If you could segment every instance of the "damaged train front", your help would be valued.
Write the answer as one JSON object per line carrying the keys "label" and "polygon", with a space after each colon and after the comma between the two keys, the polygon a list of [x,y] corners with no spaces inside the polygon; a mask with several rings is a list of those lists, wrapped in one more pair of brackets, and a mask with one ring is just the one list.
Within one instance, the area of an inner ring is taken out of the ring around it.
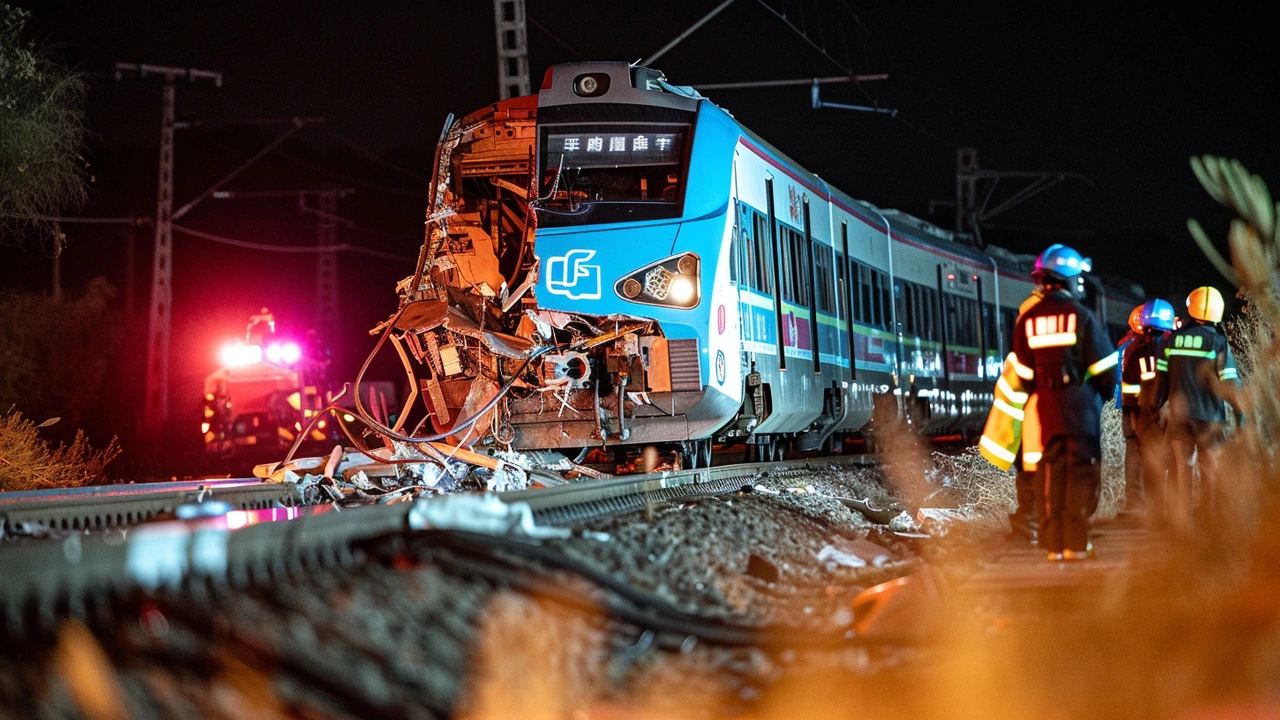
{"label": "damaged train front", "polygon": [[726,210],[729,172],[714,180],[711,193],[692,192],[690,171],[699,99],[670,90],[657,73],[617,62],[553,67],[539,95],[503,101],[453,123],[440,143],[419,272],[401,283],[402,308],[390,333],[412,382],[410,406],[421,396],[421,417],[412,435],[428,430],[457,444],[520,450],[701,442],[727,423],[741,405],[740,348],[735,327],[726,329],[725,306],[734,307],[721,259],[729,230]]}

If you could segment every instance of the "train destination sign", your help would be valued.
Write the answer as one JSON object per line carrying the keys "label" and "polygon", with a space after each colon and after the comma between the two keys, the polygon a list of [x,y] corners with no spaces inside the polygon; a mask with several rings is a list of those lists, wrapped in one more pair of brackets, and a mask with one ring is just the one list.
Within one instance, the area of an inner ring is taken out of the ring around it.
{"label": "train destination sign", "polygon": [[674,165],[680,163],[684,133],[618,132],[602,132],[598,133],[580,133],[548,134],[546,167],[553,167],[560,164],[562,155],[564,167],[610,167],[644,165]]}

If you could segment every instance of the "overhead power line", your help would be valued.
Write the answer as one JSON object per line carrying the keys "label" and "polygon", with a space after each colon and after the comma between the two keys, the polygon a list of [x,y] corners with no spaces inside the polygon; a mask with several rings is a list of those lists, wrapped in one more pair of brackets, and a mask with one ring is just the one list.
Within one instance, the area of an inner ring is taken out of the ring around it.
{"label": "overhead power line", "polygon": [[37,220],[73,224],[144,224],[151,221],[151,218],[130,216],[126,217],[71,217],[36,215],[3,215],[11,218],[29,220]]}
{"label": "overhead power line", "polygon": [[352,252],[382,259],[413,263],[417,258],[372,249],[350,244],[341,244],[325,247],[289,246],[238,240],[174,224],[173,229],[185,234],[213,242],[246,249],[291,254],[315,254],[327,252]]}

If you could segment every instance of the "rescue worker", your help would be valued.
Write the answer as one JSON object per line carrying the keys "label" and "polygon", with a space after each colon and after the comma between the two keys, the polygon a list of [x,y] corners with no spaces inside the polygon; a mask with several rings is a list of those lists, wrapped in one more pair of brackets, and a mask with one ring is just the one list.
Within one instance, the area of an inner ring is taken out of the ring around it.
{"label": "rescue worker", "polygon": [[263,346],[275,334],[275,325],[274,316],[267,307],[262,307],[258,313],[250,317],[246,330],[246,342]]}
{"label": "rescue worker", "polygon": [[1069,289],[1078,285],[1081,274],[1091,269],[1091,262],[1072,249],[1056,243],[1037,257],[1033,278],[1045,291],[1045,297],[1020,318],[1013,337],[1013,360],[1017,374],[1038,399],[1038,416],[1044,451],[1037,468],[1037,479],[1044,486],[1045,498],[1040,540],[1051,561],[1092,558],[1088,523],[1097,506],[1101,481],[1101,407],[1104,396],[1113,392],[1114,372],[1118,359],[1098,319],[1074,297]]}
{"label": "rescue worker", "polygon": [[[1136,382],[1138,386],[1135,412],[1126,415],[1126,422],[1132,423],[1142,461],[1142,473],[1148,517],[1153,524],[1163,524],[1168,516],[1168,503],[1170,456],[1166,435],[1159,418],[1159,412],[1165,403],[1167,395],[1167,387],[1157,370],[1170,334],[1174,327],[1174,307],[1165,300],[1157,299],[1143,304],[1139,322],[1143,333],[1124,354],[1122,369],[1122,382],[1131,386],[1135,381],[1133,370],[1137,371]],[[1126,473],[1131,448],[1126,447]]]}
{"label": "rescue worker", "polygon": [[1128,318],[1129,331],[1117,344],[1121,370],[1116,377],[1118,386],[1115,401],[1122,414],[1122,434],[1125,440],[1125,484],[1124,511],[1133,512],[1143,500],[1142,460],[1139,441],[1134,427],[1133,418],[1137,412],[1138,395],[1140,388],[1140,376],[1136,362],[1131,362],[1134,358],[1135,342],[1141,345],[1142,331],[1141,320],[1143,304],[1133,308]]}
{"label": "rescue worker", "polygon": [[[1035,480],[1036,465],[1041,455],[1035,397],[1023,389],[1011,353],[1005,362],[993,394],[994,400],[979,445],[980,453],[991,463],[1004,471],[1016,465],[1015,488],[1017,507],[1009,517],[1012,533],[1027,538],[1033,545],[1038,544],[1040,509],[1043,504],[1043,494]],[[1037,286],[1019,308],[1018,318],[1044,298],[1044,288]]]}
{"label": "rescue worker", "polygon": [[1226,338],[1218,326],[1224,311],[1224,299],[1216,288],[1205,286],[1194,290],[1187,298],[1187,313],[1190,319],[1169,337],[1161,360],[1157,362],[1157,371],[1166,373],[1168,385],[1167,427],[1174,460],[1175,480],[1172,498],[1176,504],[1176,519],[1184,524],[1189,520],[1192,494],[1193,456],[1202,480],[1201,508],[1211,515],[1216,513],[1218,487],[1217,478],[1219,446],[1226,437],[1226,414],[1224,400],[1232,406],[1238,419],[1242,419],[1235,392],[1238,386],[1238,372]]}

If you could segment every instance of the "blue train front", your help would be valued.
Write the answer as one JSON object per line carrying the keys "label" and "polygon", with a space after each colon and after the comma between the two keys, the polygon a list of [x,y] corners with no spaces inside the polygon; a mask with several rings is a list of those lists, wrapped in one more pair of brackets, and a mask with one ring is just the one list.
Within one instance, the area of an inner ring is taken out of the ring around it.
{"label": "blue train front", "polygon": [[[480,418],[456,439],[493,441],[519,449],[681,443],[690,462],[706,461],[713,440],[743,440],[759,455],[777,455],[783,447],[837,449],[846,436],[865,427],[876,408],[909,418],[922,432],[943,433],[975,428],[991,404],[990,391],[1017,305],[1031,291],[1024,258],[982,251],[923,221],[847,197],[796,164],[691,89],[673,86],[655,71],[618,62],[554,66],[537,95],[497,103],[458,121],[441,144],[439,167],[448,170],[445,231],[429,233],[428,246],[436,248],[431,285],[445,287],[451,309],[405,336],[406,352],[424,366],[416,382],[436,430],[447,430],[464,417]],[[1107,303],[1105,290],[1097,284],[1092,299],[1110,324],[1123,325],[1129,301]],[[545,348],[531,365],[512,366],[537,348]]]}

